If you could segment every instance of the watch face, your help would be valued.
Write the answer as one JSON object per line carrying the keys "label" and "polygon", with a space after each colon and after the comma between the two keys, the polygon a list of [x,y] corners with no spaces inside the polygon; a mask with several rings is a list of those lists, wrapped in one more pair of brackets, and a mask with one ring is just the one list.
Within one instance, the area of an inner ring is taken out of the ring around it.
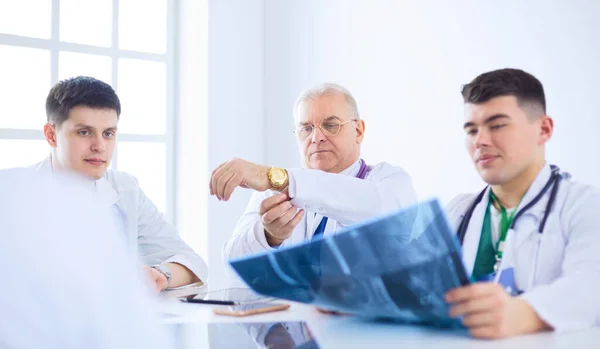
{"label": "watch face", "polygon": [[285,179],[285,174],[283,170],[279,169],[274,169],[272,172],[272,177],[275,182],[279,183],[283,183],[283,182]]}

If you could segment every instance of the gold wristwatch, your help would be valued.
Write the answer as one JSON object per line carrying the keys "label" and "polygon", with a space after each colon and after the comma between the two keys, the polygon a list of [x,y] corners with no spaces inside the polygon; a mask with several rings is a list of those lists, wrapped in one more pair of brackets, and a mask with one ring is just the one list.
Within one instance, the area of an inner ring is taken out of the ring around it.
{"label": "gold wristwatch", "polygon": [[272,167],[268,172],[268,178],[270,182],[272,189],[280,192],[284,190],[288,187],[289,181],[288,174],[286,170],[282,168]]}

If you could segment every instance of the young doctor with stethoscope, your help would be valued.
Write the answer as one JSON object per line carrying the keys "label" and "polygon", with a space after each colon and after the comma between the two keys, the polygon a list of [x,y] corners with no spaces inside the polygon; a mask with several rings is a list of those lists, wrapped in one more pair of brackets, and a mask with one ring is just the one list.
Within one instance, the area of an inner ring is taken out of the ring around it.
{"label": "young doctor with stethoscope", "polygon": [[467,269],[476,283],[449,291],[445,298],[452,304],[451,315],[461,318],[474,337],[498,338],[553,329],[557,331],[587,328],[600,324],[600,226],[598,218],[600,207],[600,191],[596,188],[571,181],[568,174],[545,162],[545,144],[553,134],[553,121],[546,113],[543,85],[533,76],[521,70],[503,69],[482,74],[463,87],[462,93],[465,101],[465,129],[467,149],[481,177],[489,186],[479,193],[459,196],[450,203],[447,209],[451,222],[457,227],[459,238],[463,246],[463,258]]}

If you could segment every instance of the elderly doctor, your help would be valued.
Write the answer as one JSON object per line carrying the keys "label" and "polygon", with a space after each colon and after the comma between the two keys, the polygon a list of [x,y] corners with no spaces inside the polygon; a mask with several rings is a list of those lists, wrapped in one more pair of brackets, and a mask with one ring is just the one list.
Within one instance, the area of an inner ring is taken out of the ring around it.
{"label": "elderly doctor", "polygon": [[39,170],[52,171],[68,170],[73,171],[88,177],[95,187],[124,218],[126,234],[125,239],[131,250],[138,254],[150,278],[157,290],[180,286],[196,282],[206,282],[207,268],[203,259],[184,243],[173,226],[166,221],[151,200],[147,198],[134,177],[124,172],[107,169],[110,163],[116,143],[117,125],[121,109],[119,98],[111,86],[94,78],[82,76],[60,81],[50,91],[46,101],[47,122],[43,129],[46,140],[52,148],[51,155],[44,161],[36,165]]}
{"label": "elderly doctor", "polygon": [[489,185],[480,193],[456,197],[448,206],[449,217],[456,226],[463,245],[464,262],[473,279],[483,281],[447,292],[446,299],[452,304],[451,316],[461,317],[474,337],[498,338],[547,330],[561,331],[579,329],[599,325],[600,317],[600,228],[598,222],[598,210],[600,206],[600,190],[568,179],[569,175],[545,162],[545,144],[553,134],[553,121],[547,114],[543,86],[535,77],[521,70],[503,69],[482,74],[462,88],[465,105],[465,120],[464,127],[468,152],[483,180]]}
{"label": "elderly doctor", "polygon": [[415,201],[416,196],[410,177],[403,169],[386,163],[381,163],[371,166],[360,158],[360,147],[365,133],[365,122],[360,119],[355,98],[344,88],[335,84],[323,84],[305,91],[298,99],[295,106],[296,135],[305,168],[284,168],[262,166],[238,159],[225,162],[213,172],[210,185],[211,193],[223,200],[228,200],[234,189],[239,186],[256,190],[224,249],[225,258],[229,259],[296,243],[315,237],[332,234],[341,228],[404,206]]}

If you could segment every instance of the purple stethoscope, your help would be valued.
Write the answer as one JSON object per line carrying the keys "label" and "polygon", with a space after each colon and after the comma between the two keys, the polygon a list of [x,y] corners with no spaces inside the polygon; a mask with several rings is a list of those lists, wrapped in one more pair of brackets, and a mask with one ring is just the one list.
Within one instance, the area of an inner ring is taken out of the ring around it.
{"label": "purple stethoscope", "polygon": [[368,174],[370,171],[371,170],[369,166],[368,167],[363,159],[360,159],[360,163],[361,163],[359,170],[356,176],[356,178],[363,179],[365,179]]}

